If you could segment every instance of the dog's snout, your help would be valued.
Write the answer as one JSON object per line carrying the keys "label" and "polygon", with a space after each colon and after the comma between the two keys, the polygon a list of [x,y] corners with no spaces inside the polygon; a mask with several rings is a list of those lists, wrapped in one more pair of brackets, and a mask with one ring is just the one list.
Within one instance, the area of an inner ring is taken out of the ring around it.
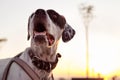
{"label": "dog's snout", "polygon": [[41,9],[37,9],[35,13],[37,15],[46,15],[45,10]]}

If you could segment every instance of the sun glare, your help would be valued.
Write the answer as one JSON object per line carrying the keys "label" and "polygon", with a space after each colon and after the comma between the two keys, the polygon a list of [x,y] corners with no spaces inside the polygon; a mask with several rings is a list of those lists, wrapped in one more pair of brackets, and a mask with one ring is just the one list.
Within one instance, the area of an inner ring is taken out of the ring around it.
{"label": "sun glare", "polygon": [[[102,77],[105,79],[103,80],[108,80],[112,78],[113,76],[118,75],[118,76],[120,75],[119,70],[120,65],[119,62],[119,56],[120,56],[117,51],[117,48],[112,46],[118,46],[116,45],[115,44],[115,40],[108,36],[106,38],[106,35],[100,35],[99,37],[93,38],[93,36],[90,36],[90,37],[95,40],[90,40],[89,45],[90,46],[89,49],[89,77]],[[62,75],[60,76],[75,77],[86,77],[86,59],[85,46],[80,47],[80,50],[79,47],[73,48],[75,47],[73,47],[69,44],[70,47],[66,46],[65,45],[63,49],[63,45],[62,43],[59,47],[60,49],[60,53],[62,53],[62,57],[63,56],[60,61],[58,66],[55,71],[55,72],[58,76]],[[73,52],[70,50],[74,49]],[[114,43],[112,43],[110,42],[114,41]],[[101,41],[101,37],[103,38]],[[65,47],[65,51],[64,49]],[[77,51],[78,50],[80,51]],[[66,66],[63,66],[64,65]]]}
{"label": "sun glare", "polygon": [[112,46],[118,46],[114,44],[117,44],[115,39],[111,38],[112,37],[107,36],[107,39],[104,34],[103,36],[102,34],[103,40],[101,40],[102,38],[97,38],[95,43],[94,40],[91,43],[92,46],[90,46],[89,60],[89,64],[91,72],[92,73],[96,74],[98,76],[99,73],[99,76],[106,78],[105,80],[110,80],[107,78],[110,78],[116,75],[120,76],[118,75],[120,75],[119,70],[120,65],[119,62],[119,57],[117,56],[120,56],[118,52],[118,49],[115,47]]}

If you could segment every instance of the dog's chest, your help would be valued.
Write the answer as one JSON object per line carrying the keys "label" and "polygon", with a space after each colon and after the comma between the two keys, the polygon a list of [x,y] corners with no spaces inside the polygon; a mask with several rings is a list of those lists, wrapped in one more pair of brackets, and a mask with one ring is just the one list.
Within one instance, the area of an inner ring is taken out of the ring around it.
{"label": "dog's chest", "polygon": [[[27,75],[29,74],[26,74],[24,70],[20,68],[18,68],[20,67],[16,65],[16,64],[14,64],[11,68],[10,72],[8,76],[8,80],[33,80],[30,78],[31,77]],[[51,76],[49,76],[49,74],[43,71],[38,70],[40,71],[36,70],[35,71],[39,76],[40,79],[38,80],[52,80]],[[16,68],[13,66],[17,66],[17,67]]]}
{"label": "dog's chest", "polygon": [[35,72],[39,75],[40,79],[41,80],[53,80],[52,75],[51,73],[47,73],[46,71],[42,70],[40,70],[36,69]]}

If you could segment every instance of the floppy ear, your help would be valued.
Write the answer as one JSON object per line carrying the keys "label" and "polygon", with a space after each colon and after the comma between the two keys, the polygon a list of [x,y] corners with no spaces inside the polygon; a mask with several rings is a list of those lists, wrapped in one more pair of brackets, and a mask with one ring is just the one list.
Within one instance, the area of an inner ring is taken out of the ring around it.
{"label": "floppy ear", "polygon": [[75,31],[69,24],[65,24],[65,28],[62,34],[62,38],[63,42],[67,42],[71,40],[74,36],[75,35]]}
{"label": "floppy ear", "polygon": [[34,13],[32,13],[28,20],[28,31],[27,40],[29,40],[31,35],[30,32],[30,19],[33,17]]}
{"label": "floppy ear", "polygon": [[31,39],[30,38],[29,25],[30,27],[30,18],[29,16],[28,23],[28,31],[27,40]]}

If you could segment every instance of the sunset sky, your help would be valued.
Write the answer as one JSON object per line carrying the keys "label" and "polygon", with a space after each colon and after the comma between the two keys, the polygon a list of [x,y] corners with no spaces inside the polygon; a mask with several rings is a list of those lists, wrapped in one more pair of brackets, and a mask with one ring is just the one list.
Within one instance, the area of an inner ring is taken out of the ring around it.
{"label": "sunset sky", "polygon": [[28,18],[35,10],[39,8],[48,9],[53,9],[60,13],[60,14],[64,15],[68,23],[76,30],[76,34],[74,38],[69,42],[67,43],[63,43],[61,39],[58,47],[59,47],[57,52],[61,53],[62,57],[59,61],[59,63],[54,71],[54,76],[57,77],[63,77],[67,78],[74,77],[85,77],[86,75],[85,71],[86,67],[86,63],[85,36],[85,29],[79,8],[80,8],[80,4],[84,3],[89,4],[94,6],[93,13],[94,16],[89,26],[89,67],[90,77],[97,77],[98,74],[101,74],[102,77],[108,76],[109,78],[115,75],[120,76],[120,0],[0,0],[0,38],[6,38],[9,40],[5,43],[1,43],[0,46],[0,56],[1,60],[3,58],[12,57],[20,52],[26,50],[24,49],[30,45],[30,43],[27,39],[27,28]]}

